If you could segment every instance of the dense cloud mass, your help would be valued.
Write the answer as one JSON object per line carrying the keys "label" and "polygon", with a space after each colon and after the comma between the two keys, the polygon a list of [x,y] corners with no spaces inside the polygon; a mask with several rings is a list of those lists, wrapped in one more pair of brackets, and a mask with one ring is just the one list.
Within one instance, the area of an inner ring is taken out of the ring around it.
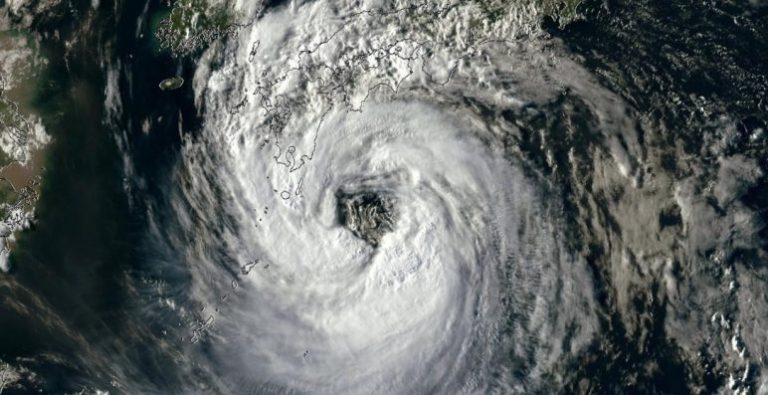
{"label": "dense cloud mass", "polygon": [[[768,44],[762,4],[533,1],[252,1],[180,2],[170,11],[152,2],[130,5],[100,1],[78,8],[43,2],[12,2],[4,7],[6,22],[41,30],[37,40],[64,41],[65,69],[99,70],[97,121],[116,145],[111,165],[120,175],[113,187],[129,220],[111,248],[118,252],[87,260],[70,279],[63,268],[59,288],[110,279],[83,292],[109,302],[84,301],[76,319],[31,281],[34,263],[1,280],[19,322],[34,321],[59,338],[56,345],[0,352],[9,390],[106,391],[113,393],[511,394],[546,393],[768,393],[765,371],[768,300],[765,295],[766,56],[750,52]],[[70,11],[89,23],[54,32],[43,27]],[[73,95],[61,101],[81,103],[84,90],[73,77]],[[88,60],[87,44],[98,43],[96,60]],[[163,65],[165,76],[149,70],[153,61]]]}

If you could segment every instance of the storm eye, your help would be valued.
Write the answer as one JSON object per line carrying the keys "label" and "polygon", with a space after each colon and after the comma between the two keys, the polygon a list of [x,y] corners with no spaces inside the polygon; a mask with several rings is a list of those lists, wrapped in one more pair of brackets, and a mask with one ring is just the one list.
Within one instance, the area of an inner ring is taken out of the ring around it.
{"label": "storm eye", "polygon": [[378,246],[384,235],[393,230],[396,217],[393,197],[385,193],[366,191],[349,193],[340,190],[336,192],[337,204],[337,216],[339,223],[350,231],[357,237],[365,241],[374,247]]}

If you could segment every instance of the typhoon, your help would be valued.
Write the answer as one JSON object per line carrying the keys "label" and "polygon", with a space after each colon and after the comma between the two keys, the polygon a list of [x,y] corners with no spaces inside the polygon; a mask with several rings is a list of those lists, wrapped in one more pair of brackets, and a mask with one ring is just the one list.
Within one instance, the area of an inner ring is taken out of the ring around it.
{"label": "typhoon", "polygon": [[[587,310],[589,282],[563,248],[556,234],[557,207],[547,207],[534,183],[504,157],[499,147],[484,143],[470,125],[417,101],[367,105],[360,113],[327,113],[320,124],[304,125],[306,144],[315,148],[290,194],[279,191],[280,177],[290,173],[292,162],[280,163],[253,138],[222,147],[231,158],[218,164],[209,181],[195,180],[194,186],[209,185],[209,189],[195,191],[194,211],[216,213],[232,218],[232,225],[219,233],[194,227],[188,230],[202,239],[189,246],[194,295],[219,309],[209,317],[216,320],[211,332],[222,339],[207,356],[229,390],[248,388],[276,388],[316,393],[392,393],[521,391],[553,367],[560,355],[579,348],[594,325]],[[519,383],[499,383],[492,375],[506,375],[514,368],[527,373]],[[339,205],[360,218],[341,222]],[[231,259],[230,268],[216,263],[223,254]],[[377,243],[363,235],[367,232],[380,232]],[[240,197],[221,204],[220,194]],[[566,325],[579,328],[568,335]]]}
{"label": "typhoon", "polygon": [[[171,202],[176,214],[173,226],[187,236],[181,244],[170,239],[166,247],[184,255],[192,300],[216,311],[203,314],[204,322],[192,335],[211,347],[196,357],[208,360],[223,392],[249,390],[308,393],[503,393],[541,390],[543,376],[557,383],[556,364],[585,346],[595,328],[590,281],[585,268],[563,247],[561,205],[546,198],[553,187],[508,149],[498,127],[459,107],[455,95],[463,84],[477,84],[483,58],[499,50],[506,61],[527,56],[524,49],[497,44],[484,55],[481,41],[465,48],[420,42],[413,35],[389,34],[377,21],[385,11],[377,10],[362,14],[335,10],[327,4],[315,3],[271,13],[230,43],[219,70],[202,70],[197,88],[205,104],[203,136],[188,143]],[[521,109],[528,99],[511,94],[497,100]],[[443,10],[459,20],[466,9]],[[368,33],[353,40],[352,33],[364,27]],[[339,73],[358,84],[339,83]],[[512,374],[520,375],[518,381],[499,380]],[[459,70],[461,56],[469,69]],[[431,60],[438,50],[444,59]],[[302,32],[322,25],[322,31]]]}
{"label": "typhoon", "polygon": [[458,1],[311,0],[45,1],[0,1],[0,24],[22,31],[24,50],[40,49],[38,94],[26,102],[18,89],[0,99],[13,101],[14,119],[33,118],[51,136],[43,170],[24,227],[2,228],[9,257],[0,280],[0,393],[239,394],[767,394],[766,209],[768,205],[767,65],[768,19],[765,3],[724,0],[716,3],[574,0]]}

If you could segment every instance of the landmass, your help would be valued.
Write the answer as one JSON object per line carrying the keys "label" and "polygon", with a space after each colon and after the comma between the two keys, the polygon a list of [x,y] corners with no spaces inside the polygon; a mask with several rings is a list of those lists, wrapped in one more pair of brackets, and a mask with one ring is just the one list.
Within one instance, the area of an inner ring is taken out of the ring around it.
{"label": "landmass", "polygon": [[34,212],[39,196],[45,149],[50,141],[39,116],[35,114],[30,103],[33,97],[36,78],[47,62],[39,54],[38,47],[32,38],[19,31],[7,30],[0,32],[0,271],[10,271],[9,257],[18,232],[28,228],[34,219]]}
{"label": "landmass", "polygon": [[179,88],[183,85],[184,81],[185,80],[181,77],[171,77],[173,78],[168,78],[160,82],[159,87],[162,90],[174,90]]}

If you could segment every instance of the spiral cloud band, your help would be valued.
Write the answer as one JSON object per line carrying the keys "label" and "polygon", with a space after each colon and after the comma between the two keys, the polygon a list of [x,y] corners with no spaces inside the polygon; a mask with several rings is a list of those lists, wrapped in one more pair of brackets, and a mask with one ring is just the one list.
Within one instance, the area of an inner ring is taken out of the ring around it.
{"label": "spiral cloud band", "polygon": [[0,394],[266,395],[271,394],[343,395],[768,394],[768,297],[768,77],[768,32],[766,1],[439,0],[0,0],[0,261]]}
{"label": "spiral cloud band", "polygon": [[[216,69],[200,68],[197,89],[207,108],[203,136],[187,144],[172,205],[176,208],[175,224],[189,240],[168,240],[167,245],[182,252],[191,283],[190,300],[203,308],[192,334],[192,351],[212,360],[216,384],[223,392],[262,391],[339,394],[474,393],[531,391],[558,383],[556,365],[585,345],[594,329],[589,281],[583,265],[569,255],[560,236],[559,204],[545,201],[547,185],[519,158],[507,151],[501,138],[473,115],[456,112],[434,97],[385,75],[382,95],[375,75],[366,93],[326,94],[313,99],[310,92],[327,92],[327,79],[305,80],[314,68],[278,68],[294,39],[288,28],[282,42],[261,42],[260,29],[272,29],[281,12],[266,17],[235,44],[235,53]],[[430,80],[452,73],[437,61],[419,68]],[[283,12],[302,23],[324,7],[307,5],[296,13]],[[408,51],[425,51],[423,42]]]}
{"label": "spiral cloud band", "polygon": [[[238,229],[231,254],[241,263],[242,286],[221,314],[216,331],[227,341],[217,346],[216,357],[235,356],[239,362],[229,370],[243,380],[317,393],[378,393],[476,391],[487,389],[492,371],[506,365],[511,356],[525,370],[534,372],[543,354],[557,354],[561,344],[550,344],[550,319],[558,314],[559,292],[573,292],[567,260],[556,238],[554,224],[534,185],[496,147],[485,144],[461,122],[428,105],[412,102],[367,105],[362,113],[336,112],[328,115],[316,130],[321,137],[303,176],[300,194],[286,198],[270,182],[285,167],[251,141],[232,146],[229,177],[218,180],[218,186],[239,197],[230,207]],[[392,229],[374,246],[354,234],[339,219],[340,192],[368,194],[391,200]]]}

